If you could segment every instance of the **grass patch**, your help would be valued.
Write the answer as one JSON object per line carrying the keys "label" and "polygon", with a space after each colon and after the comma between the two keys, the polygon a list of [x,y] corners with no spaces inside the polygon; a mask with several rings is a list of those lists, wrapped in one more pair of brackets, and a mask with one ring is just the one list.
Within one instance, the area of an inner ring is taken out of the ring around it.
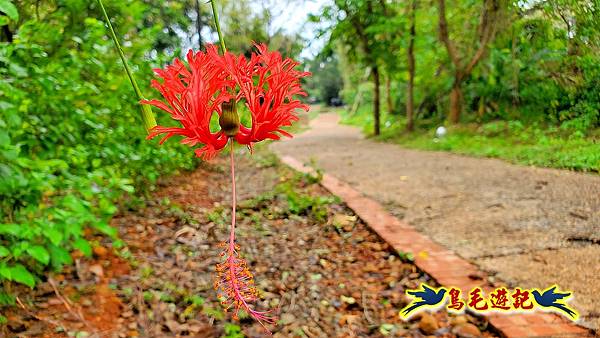
{"label": "grass patch", "polygon": [[[423,150],[445,151],[478,157],[500,158],[516,164],[594,172],[600,172],[600,129],[585,135],[581,132],[564,130],[556,127],[538,124],[526,125],[519,121],[497,121],[480,124],[473,123],[447,127],[447,133],[445,137],[435,138],[435,129],[440,125],[427,121],[420,121],[414,133],[405,132],[406,120],[402,117],[384,114],[381,119],[382,123],[381,128],[382,134],[375,139],[388,142],[396,143],[408,148]],[[372,134],[372,115],[362,110],[350,117],[345,110],[342,114],[342,123],[361,127],[366,134]]]}

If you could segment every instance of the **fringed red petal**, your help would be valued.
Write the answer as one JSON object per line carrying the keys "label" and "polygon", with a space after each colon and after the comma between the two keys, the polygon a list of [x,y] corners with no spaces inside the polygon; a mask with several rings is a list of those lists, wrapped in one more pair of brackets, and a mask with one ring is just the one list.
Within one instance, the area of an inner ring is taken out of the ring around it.
{"label": "fringed red petal", "polygon": [[298,63],[289,58],[283,59],[279,52],[269,52],[265,44],[256,44],[257,53],[253,53],[248,60],[243,54],[238,56],[231,53],[219,55],[216,46],[208,45],[205,52],[195,52],[191,50],[186,54],[187,67],[181,60],[177,59],[163,69],[154,69],[161,82],[153,80],[151,85],[162,94],[165,101],[143,99],[140,103],[152,105],[170,114],[172,118],[181,124],[181,128],[155,128],[148,138],[152,138],[162,133],[167,134],[160,143],[177,134],[184,137],[182,143],[191,146],[204,145],[195,151],[196,155],[205,159],[213,158],[225,145],[226,137],[210,131],[210,120],[214,113],[221,114],[221,104],[232,99],[237,101],[244,100],[246,107],[250,110],[252,119],[251,126],[241,126],[235,140],[250,147],[254,143],[267,139],[279,139],[281,135],[288,137],[293,136],[282,129],[298,119],[296,110],[301,109],[307,111],[308,106],[295,99],[295,95],[306,95],[302,90],[300,83],[301,78],[309,75],[309,73],[296,70]]}
{"label": "fringed red petal", "polygon": [[164,101],[156,100],[142,100],[141,103],[152,105],[168,113],[172,118],[180,123],[181,127],[155,127],[147,138],[152,138],[160,134],[166,134],[161,143],[170,137],[177,135],[184,136],[182,143],[191,146],[202,144],[203,146],[195,151],[196,155],[205,159],[213,158],[225,145],[227,140],[221,132],[214,133],[210,131],[210,121],[213,114],[220,112],[220,104],[233,98],[229,90],[235,84],[221,70],[216,59],[222,58],[218,54],[215,46],[207,46],[207,52],[197,52],[189,51],[186,58],[188,66],[178,59],[174,60],[172,65],[168,65],[163,69],[154,69],[155,73],[162,81],[153,80],[151,85],[162,94]]}

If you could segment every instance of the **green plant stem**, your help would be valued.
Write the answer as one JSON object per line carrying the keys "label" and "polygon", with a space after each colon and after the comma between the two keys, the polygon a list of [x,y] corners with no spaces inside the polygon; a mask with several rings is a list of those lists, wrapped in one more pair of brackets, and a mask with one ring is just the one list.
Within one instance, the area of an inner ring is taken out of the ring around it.
{"label": "green plant stem", "polygon": [[220,27],[218,13],[216,6],[216,0],[211,0],[211,4],[215,26],[218,34],[220,44],[223,54],[227,51]]}
{"label": "green plant stem", "polygon": [[[104,17],[104,19],[109,29],[110,34],[124,67],[131,84],[137,96],[138,100],[143,100],[144,97],[132,73],[117,37],[108,15],[103,5],[102,0],[97,0]],[[154,115],[150,106],[146,105],[142,105],[142,117],[145,127],[148,131],[157,125]]]}

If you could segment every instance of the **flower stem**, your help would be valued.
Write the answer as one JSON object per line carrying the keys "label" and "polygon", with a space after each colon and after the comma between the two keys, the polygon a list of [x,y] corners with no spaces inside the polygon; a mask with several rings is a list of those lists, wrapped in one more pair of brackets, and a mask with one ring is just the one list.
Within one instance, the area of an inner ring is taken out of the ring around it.
{"label": "flower stem", "polygon": [[213,17],[215,25],[218,35],[220,44],[223,54],[227,51],[220,27],[219,20],[218,12],[216,6],[216,0],[210,0],[213,14]]}
{"label": "flower stem", "polygon": [[[144,98],[138,85],[132,73],[117,37],[108,15],[102,2],[102,0],[96,0],[103,14],[106,23],[109,29],[110,34],[126,72],[132,86],[137,96],[138,100],[143,100]],[[148,131],[157,125],[153,112],[149,105],[141,105],[142,113],[142,117],[145,127]]]}

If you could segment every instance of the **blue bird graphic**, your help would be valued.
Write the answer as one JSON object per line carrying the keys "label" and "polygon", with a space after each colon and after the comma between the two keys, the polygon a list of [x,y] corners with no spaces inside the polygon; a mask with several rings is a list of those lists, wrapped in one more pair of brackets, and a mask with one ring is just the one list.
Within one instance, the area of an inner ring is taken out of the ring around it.
{"label": "blue bird graphic", "polygon": [[438,304],[443,301],[445,294],[447,290],[444,288],[440,288],[437,292],[433,289],[425,284],[421,284],[421,290],[408,290],[407,294],[415,297],[421,299],[419,300],[416,299],[403,310],[402,311],[403,316],[405,317],[414,310],[422,306],[434,306]]}
{"label": "blue bird graphic", "polygon": [[565,304],[560,301],[570,296],[571,296],[571,292],[567,292],[563,293],[556,292],[557,286],[555,285],[542,292],[541,294],[538,290],[531,291],[535,300],[538,305],[545,308],[554,308],[564,312],[574,319],[575,319],[579,316],[575,311],[571,309]]}

